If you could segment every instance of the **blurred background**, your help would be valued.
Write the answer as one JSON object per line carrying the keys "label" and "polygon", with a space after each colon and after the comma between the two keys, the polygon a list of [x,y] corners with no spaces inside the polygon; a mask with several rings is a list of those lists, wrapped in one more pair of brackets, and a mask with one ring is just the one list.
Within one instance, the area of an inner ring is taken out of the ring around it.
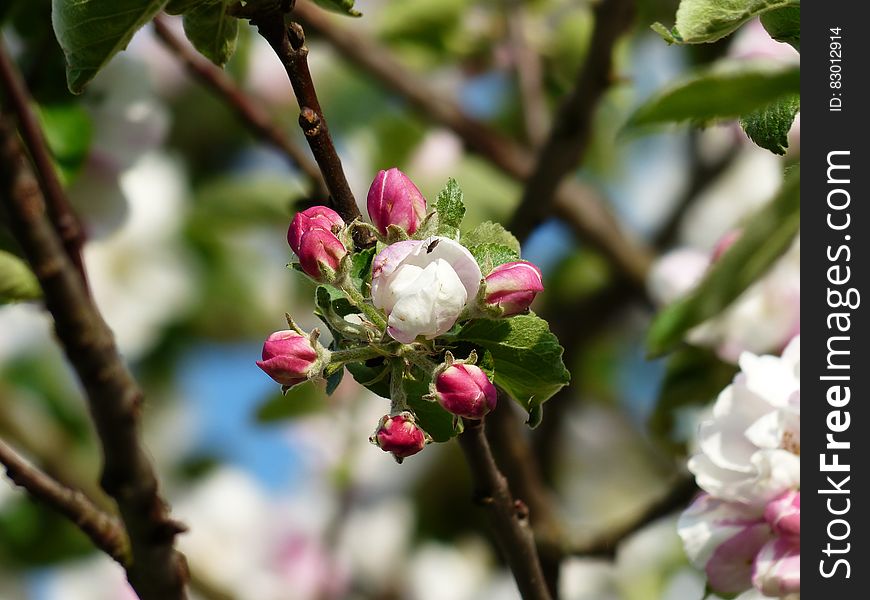
{"label": "blurred background", "polygon": [[[309,383],[284,396],[254,363],[266,334],[283,328],[286,310],[306,329],[314,327],[311,283],[289,270],[286,228],[293,213],[313,198],[311,184],[283,155],[251,134],[222,99],[192,78],[147,25],[77,99],[67,92],[62,55],[50,27],[50,0],[4,0],[0,12],[6,45],[25,76],[69,194],[89,235],[84,257],[95,299],[146,392],[145,436],[175,514],[191,528],[178,542],[191,563],[195,596],[206,599],[277,600],[358,598],[436,600],[513,599],[519,594],[491,544],[456,443],[433,445],[400,466],[366,439],[389,404],[346,378],[333,397]],[[669,384],[667,363],[646,360],[642,341],[655,307],[643,292],[623,284],[604,258],[576,236],[570,224],[554,216],[529,234],[522,255],[543,268],[546,290],[535,307],[562,340],[573,383],[545,405],[543,425],[529,433],[516,406],[500,406],[492,435],[524,436],[543,489],[537,492],[551,513],[542,525],[558,525],[578,551],[554,558],[562,598],[577,600],[693,600],[703,595],[704,581],[686,562],[673,522],[693,493],[682,471],[694,420],[735,372],[732,363],[710,350],[694,355],[681,389]],[[796,51],[772,41],[756,22],[718,43],[692,47],[669,46],[648,27],[655,21],[672,23],[677,1],[640,0],[633,30],[616,47],[616,80],[597,107],[589,152],[573,177],[608,202],[624,228],[661,254],[677,247],[709,255],[717,241],[777,190],[784,165],[800,153],[797,127],[784,159],[754,146],[733,122],[698,130],[680,128],[642,137],[616,136],[631,111],[650,94],[695,68],[726,56],[798,61]],[[329,16],[328,22],[375,40],[440,94],[454,98],[466,114],[514,140],[535,147],[583,63],[594,24],[591,3],[580,0],[359,0],[360,20]],[[431,200],[451,176],[462,185],[468,210],[465,228],[489,219],[507,224],[521,196],[523,186],[362,69],[352,66],[328,41],[309,28],[310,66],[329,126],[362,213],[367,189],[377,170],[398,165]],[[99,452],[77,381],[55,344],[44,308],[35,303],[0,306],[0,435],[45,470],[110,505],[98,488]],[[134,598],[119,568],[65,520],[30,500],[4,478],[0,485],[0,600],[118,600]],[[225,70],[307,155],[307,147],[296,123],[298,110],[283,69],[266,43],[243,22],[238,49]],[[180,20],[168,18],[169,29],[183,40]],[[508,455],[502,464],[510,477],[516,465]],[[523,77],[534,82],[532,98],[523,89]]]}

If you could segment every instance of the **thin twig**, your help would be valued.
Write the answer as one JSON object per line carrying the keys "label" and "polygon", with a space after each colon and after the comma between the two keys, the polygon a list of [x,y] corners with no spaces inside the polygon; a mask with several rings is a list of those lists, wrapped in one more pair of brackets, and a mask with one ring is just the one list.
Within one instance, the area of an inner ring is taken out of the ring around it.
{"label": "thin twig", "polygon": [[122,565],[126,565],[130,558],[127,537],[121,523],[114,517],[102,511],[82,492],[62,484],[29,463],[1,439],[0,442],[0,460],[10,480],[34,497],[69,519],[100,549]]}
{"label": "thin twig", "polygon": [[[424,78],[412,72],[395,58],[391,52],[355,28],[338,26],[321,10],[315,7],[307,0],[298,0],[294,13],[310,30],[320,35],[331,44],[342,57],[378,80],[387,88],[407,100],[410,105],[427,118],[450,129],[461,138],[469,149],[476,152],[512,178],[522,182],[532,174],[535,160],[530,151],[484,124],[469,117],[454,99],[437,90]],[[642,287],[651,259],[649,252],[624,230],[608,209],[605,201],[594,188],[575,182],[565,182],[557,191],[553,208],[589,245],[599,249],[631,281]]]}
{"label": "thin twig", "polygon": [[526,600],[549,600],[551,596],[545,581],[529,519],[529,511],[524,503],[513,498],[506,479],[497,467],[486,438],[482,421],[464,420],[464,431],[459,436],[459,441],[467,461],[476,490],[475,495],[477,502],[485,508],[491,525],[492,532],[502,553],[512,572],[522,597]]}
{"label": "thin twig", "polygon": [[18,127],[26,147],[33,161],[42,191],[47,203],[50,218],[61,239],[67,255],[76,268],[87,290],[87,278],[82,259],[82,250],[86,237],[79,221],[71,207],[60,181],[43,133],[37,118],[31,106],[32,100],[21,75],[8,54],[2,36],[0,36],[0,79],[6,100],[17,117]]}
{"label": "thin twig", "polygon": [[632,20],[634,9],[634,0],[603,0],[595,6],[595,26],[586,60],[578,75],[574,88],[563,100],[547,141],[538,155],[535,167],[527,182],[522,199],[509,227],[519,239],[523,239],[550,213],[559,185],[568,173],[577,166],[587,148],[591,138],[594,113],[599,101],[612,82],[612,56],[616,42],[627,30]]}
{"label": "thin twig", "polygon": [[620,543],[653,522],[676,511],[686,507],[698,492],[697,486],[693,477],[687,474],[680,474],[674,480],[663,495],[652,502],[639,513],[627,522],[584,542],[575,544],[563,549],[566,555],[609,557],[613,557]]}
{"label": "thin twig", "polygon": [[542,67],[540,57],[529,44],[526,35],[526,11],[522,0],[503,0],[509,48],[518,84],[526,138],[533,148],[541,147],[546,138],[546,133],[550,128],[550,119],[544,92]]}
{"label": "thin twig", "polygon": [[65,253],[57,234],[45,218],[45,202],[13,128],[5,119],[0,124],[0,196],[12,225],[11,229],[41,286],[47,308],[54,318],[56,333],[85,390],[93,420],[102,445],[104,464],[101,485],[116,501],[130,541],[132,559],[127,570],[128,579],[142,600],[172,600],[186,598],[187,567],[183,556],[174,549],[174,537],[185,528],[171,518],[166,504],[159,494],[155,472],[141,441],[139,423],[143,394],[119,355],[111,332],[87,294],[81,279]]}
{"label": "thin twig", "polygon": [[[256,26],[260,34],[270,45],[284,67],[296,97],[300,110],[299,122],[331,196],[331,205],[347,223],[359,217],[360,213],[329,132],[308,66],[308,52],[302,27],[296,23],[285,25],[284,10],[287,6],[265,10],[248,15],[251,24]],[[364,240],[358,238],[357,242],[373,242],[373,238]]]}
{"label": "thin twig", "polygon": [[272,120],[267,111],[241,88],[222,70],[201,56],[188,44],[173,33],[165,17],[157,15],[153,22],[154,30],[157,37],[172,54],[184,65],[188,72],[227,104],[252,133],[284,154],[292,166],[299,169],[313,184],[317,192],[325,196],[328,192],[316,164],[307,157]]}

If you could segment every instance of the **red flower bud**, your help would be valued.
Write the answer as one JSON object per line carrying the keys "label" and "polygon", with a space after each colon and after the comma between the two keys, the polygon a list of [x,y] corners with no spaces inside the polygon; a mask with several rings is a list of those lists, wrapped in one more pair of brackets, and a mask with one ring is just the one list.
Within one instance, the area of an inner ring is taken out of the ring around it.
{"label": "red flower bud", "polygon": [[436,378],[435,387],[435,398],[444,409],[455,415],[471,419],[480,419],[495,408],[497,400],[497,392],[495,387],[484,372],[478,367],[471,364],[455,363],[447,368]]}
{"label": "red flower bud", "polygon": [[372,222],[382,234],[386,234],[388,225],[396,225],[406,230],[408,234],[413,234],[419,227],[426,214],[426,201],[422,194],[410,179],[396,167],[378,173],[371,186],[367,198],[367,210]]}
{"label": "red flower bud", "polygon": [[289,244],[294,253],[298,255],[302,238],[304,234],[313,229],[324,229],[333,233],[336,233],[338,229],[344,227],[345,223],[337,213],[328,207],[322,206],[315,206],[297,213],[294,217],[289,227],[287,236]]}
{"label": "red flower bud", "polygon": [[543,290],[542,275],[540,269],[535,265],[525,260],[503,264],[495,268],[485,279],[485,303],[492,305],[497,305],[504,311],[503,316],[509,316],[523,312],[528,309],[537,294]]}
{"label": "red flower bud", "polygon": [[416,423],[412,414],[408,412],[403,412],[397,415],[382,417],[378,427],[374,434],[370,438],[370,442],[383,450],[392,453],[397,462],[401,463],[404,458],[415,454],[422,450],[427,441],[427,435]]}
{"label": "red flower bud", "polygon": [[303,271],[315,280],[320,281],[324,279],[323,266],[327,267],[333,271],[337,271],[343,257],[347,254],[347,250],[339,239],[332,232],[319,228],[314,228],[303,234],[297,254]]}
{"label": "red flower bud", "polygon": [[283,330],[271,334],[266,340],[263,346],[262,359],[256,363],[262,370],[278,383],[289,387],[307,380],[318,359],[318,354],[309,337],[304,336],[292,330]]}

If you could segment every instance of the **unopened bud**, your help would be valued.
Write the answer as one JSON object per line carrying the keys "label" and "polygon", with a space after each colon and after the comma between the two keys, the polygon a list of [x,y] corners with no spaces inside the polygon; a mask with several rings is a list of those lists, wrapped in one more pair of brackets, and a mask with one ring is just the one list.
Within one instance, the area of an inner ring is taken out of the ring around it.
{"label": "unopened bud", "polygon": [[367,198],[367,209],[372,222],[382,234],[386,234],[388,225],[395,225],[407,231],[408,234],[413,234],[419,227],[426,215],[426,201],[422,194],[412,181],[396,167],[378,173],[371,186]]}
{"label": "unopened bud", "polygon": [[543,291],[542,275],[540,269],[535,265],[527,261],[518,261],[499,265],[485,279],[485,303],[497,306],[503,310],[503,316],[509,316],[521,313],[527,310],[538,293]]}
{"label": "unopened bud", "polygon": [[370,438],[370,442],[387,452],[391,452],[397,462],[401,463],[404,458],[415,454],[422,450],[428,440],[428,436],[416,423],[413,416],[410,412],[403,412],[397,415],[382,417],[377,429]]}
{"label": "unopened bud", "polygon": [[455,415],[471,419],[480,419],[495,408],[497,400],[497,390],[484,372],[478,367],[472,364],[454,363],[438,375],[435,382],[435,398],[444,409]]}
{"label": "unopened bud", "polygon": [[283,330],[271,334],[264,343],[262,353],[262,360],[255,363],[277,383],[290,387],[308,380],[310,376],[316,374],[319,360],[318,352],[312,342],[311,338],[291,330]]}

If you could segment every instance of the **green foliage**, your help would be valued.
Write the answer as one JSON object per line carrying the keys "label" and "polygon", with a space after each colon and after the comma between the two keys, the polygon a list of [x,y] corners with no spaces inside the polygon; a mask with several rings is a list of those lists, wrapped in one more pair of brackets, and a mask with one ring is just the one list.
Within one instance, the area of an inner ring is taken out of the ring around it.
{"label": "green foliage", "polygon": [[791,95],[774,102],[770,105],[740,119],[740,124],[749,138],[758,145],[776,154],[784,155],[788,147],[788,134],[797,113],[800,109],[800,95]]}
{"label": "green foliage", "polygon": [[118,52],[125,49],[135,32],[151,20],[166,5],[166,0],[80,0],[76,3],[65,0],[52,0],[52,23],[55,34],[65,55],[67,66],[67,83],[70,91],[77,94],[82,92],[84,87],[108,62]]}
{"label": "green foliage", "polygon": [[371,265],[377,249],[373,247],[357,252],[352,255],[352,265],[350,275],[354,285],[362,294],[366,295],[366,288],[370,285],[371,277]]}
{"label": "green foliage", "polygon": [[570,375],[562,360],[563,349],[555,336],[550,332],[548,322],[532,314],[497,320],[480,319],[468,322],[454,336],[455,341],[469,343],[478,349],[480,354],[487,350],[491,355],[494,363],[495,375],[494,382],[519,403],[525,409],[537,417],[537,407],[552,396],[570,381]]}
{"label": "green foliage", "polygon": [[800,6],[792,6],[762,14],[760,20],[765,29],[774,40],[792,45],[796,50],[800,50]]}
{"label": "green foliage", "polygon": [[710,318],[714,317],[731,304],[741,293],[766,272],[789,247],[800,228],[800,169],[792,169],[787,176],[778,194],[771,202],[749,220],[740,237],[716,262],[693,292],[662,310],[651,326],[647,341],[648,351],[653,356],[662,354],[674,348],[689,330]]}
{"label": "green foliage", "polygon": [[314,0],[315,3],[324,9],[349,16],[356,17],[361,16],[362,13],[354,9],[355,0]]}
{"label": "green foliage", "polygon": [[23,260],[8,252],[0,250],[0,305],[13,302],[33,300],[41,298],[41,289],[35,276]]}
{"label": "green foliage", "polygon": [[435,209],[438,215],[438,234],[453,238],[457,237],[462,220],[466,211],[463,201],[463,193],[455,179],[450,178],[447,183],[446,187],[438,194],[435,205]]}
{"label": "green foliage", "polygon": [[179,15],[188,12],[199,5],[212,2],[214,0],[169,0],[165,8],[165,12],[172,15]]}
{"label": "green foliage", "polygon": [[45,505],[38,504],[23,496],[11,500],[0,514],[0,561],[10,567],[36,567],[84,556],[93,551],[93,546],[86,536],[69,520]]}
{"label": "green foliage", "polygon": [[636,110],[624,128],[630,129],[670,122],[689,121],[703,123],[719,119],[735,118],[758,110],[783,97],[800,93],[800,67],[788,67],[774,66],[767,63],[746,61],[734,62],[729,61],[685,79],[657,93]]}
{"label": "green foliage", "polygon": [[223,67],[229,60],[235,51],[239,28],[238,19],[228,14],[228,10],[233,0],[209,0],[189,7],[184,11],[183,24],[185,35],[199,52],[218,66]]}
{"label": "green foliage", "polygon": [[321,388],[310,382],[306,382],[292,388],[285,394],[276,393],[258,407],[255,417],[259,423],[272,423],[308,415],[318,412],[324,408]]}
{"label": "green foliage", "polygon": [[517,255],[521,252],[520,244],[516,237],[504,228],[501,224],[490,221],[486,221],[473,229],[463,234],[461,238],[461,243],[468,248],[484,244],[492,244],[506,247]]}
{"label": "green foliage", "polygon": [[713,42],[730,34],[752,18],[768,12],[789,7],[800,7],[800,0],[681,0],[676,15],[676,25],[670,30],[657,22],[652,28],[670,43],[702,43]]}
{"label": "green foliage", "polygon": [[659,392],[655,408],[649,419],[650,430],[661,442],[678,450],[682,446],[675,438],[676,414],[681,408],[706,405],[715,400],[719,392],[729,384],[738,370],[735,365],[724,362],[708,349],[687,346],[675,352],[668,360],[665,377]]}
{"label": "green foliage", "polygon": [[491,272],[494,268],[502,264],[519,260],[519,255],[511,248],[503,245],[492,243],[486,243],[469,247],[469,250],[474,257],[481,269],[482,274],[485,276]]}
{"label": "green foliage", "polygon": [[69,183],[81,169],[88,155],[91,143],[93,126],[90,116],[82,105],[70,103],[37,106],[37,114],[48,146],[57,166],[63,181]]}

